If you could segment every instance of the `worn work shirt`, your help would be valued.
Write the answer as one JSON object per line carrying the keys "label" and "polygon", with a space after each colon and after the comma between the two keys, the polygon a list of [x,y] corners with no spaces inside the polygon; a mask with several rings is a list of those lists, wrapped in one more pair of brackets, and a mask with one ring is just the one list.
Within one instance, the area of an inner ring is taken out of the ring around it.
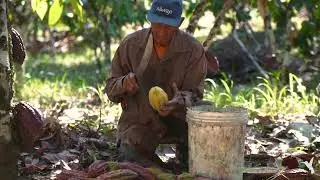
{"label": "worn work shirt", "polygon": [[[161,118],[156,111],[153,110],[148,101],[148,92],[151,87],[158,86],[165,90],[170,100],[173,96],[172,84],[175,82],[179,90],[184,93],[185,101],[185,106],[190,106],[196,101],[202,98],[204,87],[204,81],[206,74],[206,70],[207,66],[203,47],[196,39],[184,32],[179,30],[176,32],[169,46],[169,49],[165,57],[160,60],[153,47],[152,55],[146,68],[143,73],[141,78],[138,78],[139,90],[135,95],[131,96],[127,95],[123,87],[123,81],[126,75],[131,72],[135,72],[142,58],[151,29],[150,28],[140,30],[126,37],[120,44],[115,54],[112,64],[111,75],[107,80],[106,86],[105,90],[110,100],[119,104],[123,99],[127,99],[127,107],[124,108],[118,123],[118,139],[125,140],[129,138],[135,138],[138,142],[141,135],[150,140],[142,139],[140,141],[155,141],[163,137],[168,128],[162,123]],[[184,107],[171,115],[184,121],[186,112]]]}

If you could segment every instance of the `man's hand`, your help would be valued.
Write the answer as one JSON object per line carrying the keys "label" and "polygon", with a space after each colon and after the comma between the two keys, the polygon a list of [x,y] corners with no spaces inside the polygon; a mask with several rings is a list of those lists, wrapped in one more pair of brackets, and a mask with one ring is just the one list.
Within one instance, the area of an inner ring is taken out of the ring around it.
{"label": "man's hand", "polygon": [[179,91],[175,82],[172,86],[174,94],[173,98],[161,107],[159,111],[159,115],[163,117],[167,116],[177,109],[183,107],[185,103],[184,104],[184,99],[181,93],[179,93]]}
{"label": "man's hand", "polygon": [[123,86],[125,90],[129,95],[133,95],[134,94],[139,90],[139,86],[137,82],[136,77],[134,73],[131,72],[127,75],[126,76],[123,81]]}

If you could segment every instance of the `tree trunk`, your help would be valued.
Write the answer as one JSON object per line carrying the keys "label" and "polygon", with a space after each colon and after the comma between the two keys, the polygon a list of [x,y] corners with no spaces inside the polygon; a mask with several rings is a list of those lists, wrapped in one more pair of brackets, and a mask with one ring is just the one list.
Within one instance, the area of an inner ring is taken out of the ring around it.
{"label": "tree trunk", "polygon": [[[95,2],[92,2],[88,1],[90,2],[89,5],[93,10],[94,14],[102,24],[103,30],[104,41],[105,49],[102,48],[100,49],[105,51],[103,53],[104,63],[107,64],[110,62],[111,56],[111,40],[110,36],[108,32],[108,17],[102,13],[99,13],[99,9],[96,5]],[[101,63],[98,57],[98,55],[96,58],[99,70],[101,71],[102,70]],[[105,7],[100,7],[100,9],[105,9]],[[101,47],[101,43],[99,46]]]}
{"label": "tree trunk", "polygon": [[11,47],[11,44],[9,40],[8,27],[7,4],[7,0],[0,0],[0,155],[1,153],[0,162],[0,171],[1,179],[9,180],[13,179],[17,179],[17,169],[16,169],[18,153],[17,147],[14,145],[11,134],[11,128],[10,124],[11,122],[12,116],[10,112],[11,106],[11,101],[13,94],[12,88],[13,80],[13,74],[9,56]]}
{"label": "tree trunk", "polygon": [[106,34],[108,35],[105,35],[105,49],[104,56],[105,64],[109,64],[111,61],[110,62],[111,58],[111,39],[110,35]]}
{"label": "tree trunk", "polygon": [[189,34],[193,34],[197,26],[199,19],[203,16],[205,12],[204,10],[206,6],[209,2],[209,0],[204,0],[198,4],[195,9],[190,20],[190,22],[186,30],[186,32],[191,33]]}
{"label": "tree trunk", "polygon": [[210,47],[213,41],[214,36],[216,35],[219,28],[224,18],[227,11],[233,6],[234,2],[233,0],[227,0],[223,2],[225,3],[224,4],[223,9],[219,12],[216,18],[214,25],[210,31],[208,36],[206,40],[202,43],[206,50],[207,49]]}
{"label": "tree trunk", "polygon": [[266,34],[266,40],[265,44],[269,49],[269,54],[275,54],[276,52],[276,47],[275,38],[271,25],[271,14],[268,5],[268,0],[258,0],[257,3],[257,7],[258,5],[259,12],[264,21],[264,30]]}

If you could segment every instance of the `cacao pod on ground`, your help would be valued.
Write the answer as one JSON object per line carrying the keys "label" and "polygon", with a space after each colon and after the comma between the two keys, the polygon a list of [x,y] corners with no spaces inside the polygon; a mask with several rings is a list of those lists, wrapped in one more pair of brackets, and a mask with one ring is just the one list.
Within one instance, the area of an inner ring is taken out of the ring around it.
{"label": "cacao pod on ground", "polygon": [[12,57],[14,62],[20,64],[18,65],[22,65],[25,59],[26,54],[25,49],[25,45],[24,47],[23,41],[20,34],[13,28],[11,26],[10,33],[12,45]]}
{"label": "cacao pod on ground", "polygon": [[31,151],[33,148],[34,143],[43,135],[43,127],[44,123],[43,116],[40,110],[37,109],[32,106],[26,102],[20,102],[14,107],[13,111],[15,123],[14,127],[14,134],[18,141],[19,141],[21,150],[24,151]]}
{"label": "cacao pod on ground", "polygon": [[88,168],[88,177],[93,178],[94,178],[107,172],[108,166],[108,162],[104,161],[95,161],[95,162],[91,164]]}
{"label": "cacao pod on ground", "polygon": [[128,169],[133,171],[137,173],[142,179],[149,180],[156,180],[156,178],[152,172],[145,168],[139,165],[133,163],[127,162],[120,162],[122,163],[118,163],[118,167],[121,169]]}
{"label": "cacao pod on ground", "polygon": [[138,178],[140,176],[137,173],[131,170],[127,169],[120,169],[118,170],[112,171],[101,175],[96,178],[98,180],[134,180]]}
{"label": "cacao pod on ground", "polygon": [[56,179],[59,180],[66,180],[73,179],[82,180],[86,180],[90,178],[87,178],[88,174],[82,171],[72,170],[63,170],[61,173],[56,176]]}
{"label": "cacao pod on ground", "polygon": [[157,111],[159,111],[161,106],[166,103],[168,102],[168,96],[166,92],[161,88],[157,86],[154,87],[152,87],[149,91],[149,95],[148,93],[150,105],[153,106],[151,107]]}

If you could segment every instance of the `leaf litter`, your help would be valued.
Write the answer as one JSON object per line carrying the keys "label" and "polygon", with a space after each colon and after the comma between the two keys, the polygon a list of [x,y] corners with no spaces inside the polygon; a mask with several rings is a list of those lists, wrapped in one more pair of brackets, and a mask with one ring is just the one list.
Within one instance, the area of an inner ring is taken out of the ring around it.
{"label": "leaf litter", "polygon": [[[54,102],[51,109],[46,108],[44,111],[45,117],[44,134],[35,145],[32,152],[21,152],[18,163],[19,173],[19,179],[34,179],[38,180],[47,179],[55,179],[61,175],[66,174],[73,175],[78,174],[78,178],[88,179],[88,172],[96,163],[98,172],[96,177],[111,177],[109,169],[102,170],[100,166],[107,168],[106,164],[117,163],[117,154],[115,133],[117,120],[120,114],[120,107],[113,105],[110,111],[102,116],[101,113],[101,103],[87,104],[87,102],[80,102],[73,104],[66,101]],[[320,171],[320,165],[319,161],[320,151],[320,121],[318,117],[303,115],[291,115],[287,114],[274,117],[266,116],[257,116],[248,122],[245,140],[245,164],[244,179],[255,179],[253,178],[272,179],[294,177],[306,177],[317,176]],[[128,169],[120,172],[118,168],[112,175],[122,173],[129,177],[140,177],[142,175],[135,169]],[[159,155],[164,159],[168,160],[173,158],[171,153],[169,157],[159,151]],[[170,152],[175,151],[170,148]]]}

